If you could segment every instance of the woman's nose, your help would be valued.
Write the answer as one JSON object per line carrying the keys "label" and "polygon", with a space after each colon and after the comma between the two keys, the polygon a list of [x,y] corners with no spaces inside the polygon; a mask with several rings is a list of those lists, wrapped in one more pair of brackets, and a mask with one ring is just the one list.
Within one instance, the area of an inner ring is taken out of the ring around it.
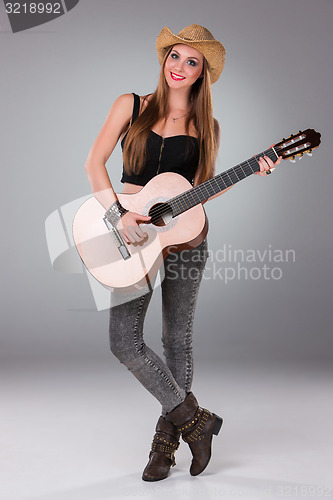
{"label": "woman's nose", "polygon": [[182,62],[179,60],[177,60],[175,66],[175,70],[182,71],[183,71],[184,67],[184,62]]}

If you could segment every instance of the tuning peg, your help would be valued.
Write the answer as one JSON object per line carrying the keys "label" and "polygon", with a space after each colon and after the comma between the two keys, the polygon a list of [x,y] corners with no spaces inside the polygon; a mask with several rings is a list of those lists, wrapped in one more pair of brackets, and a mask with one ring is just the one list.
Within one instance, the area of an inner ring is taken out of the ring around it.
{"label": "tuning peg", "polygon": [[305,153],[307,153],[307,155],[312,156],[312,150],[311,149]]}
{"label": "tuning peg", "polygon": [[290,159],[291,162],[294,163],[295,163],[296,159],[295,161],[295,156],[291,156]]}
{"label": "tuning peg", "polygon": [[303,153],[300,153],[298,156],[300,161],[301,158],[302,160],[303,154]]}

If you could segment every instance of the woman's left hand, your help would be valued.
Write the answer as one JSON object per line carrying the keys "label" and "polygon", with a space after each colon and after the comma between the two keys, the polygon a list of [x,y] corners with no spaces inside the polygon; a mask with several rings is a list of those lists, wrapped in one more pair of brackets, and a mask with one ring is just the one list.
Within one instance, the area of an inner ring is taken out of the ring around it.
{"label": "woman's left hand", "polygon": [[261,171],[255,172],[255,174],[263,176],[269,175],[274,168],[281,162],[282,158],[283,157],[279,157],[274,163],[268,156],[264,156],[259,158],[258,163]]}

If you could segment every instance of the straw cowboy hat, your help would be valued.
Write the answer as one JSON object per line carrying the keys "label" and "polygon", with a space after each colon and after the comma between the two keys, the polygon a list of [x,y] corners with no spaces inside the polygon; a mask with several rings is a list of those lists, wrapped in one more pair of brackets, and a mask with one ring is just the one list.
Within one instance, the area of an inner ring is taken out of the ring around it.
{"label": "straw cowboy hat", "polygon": [[212,84],[218,80],[223,68],[225,60],[225,49],[223,45],[213,37],[212,33],[206,28],[196,24],[192,24],[179,32],[178,35],[174,35],[168,27],[164,27],[157,38],[156,47],[160,64],[162,65],[164,57],[170,47],[176,44],[184,44],[194,48],[201,52],[207,60]]}

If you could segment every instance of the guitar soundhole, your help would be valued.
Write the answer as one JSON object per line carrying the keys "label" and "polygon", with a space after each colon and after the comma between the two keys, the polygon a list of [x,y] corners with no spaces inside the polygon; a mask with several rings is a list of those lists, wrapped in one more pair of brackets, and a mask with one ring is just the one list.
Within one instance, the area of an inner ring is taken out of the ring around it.
{"label": "guitar soundhole", "polygon": [[156,226],[163,227],[161,226],[166,226],[172,219],[173,215],[171,207],[166,203],[157,203],[151,207],[148,213],[148,214],[151,218],[151,223]]}

